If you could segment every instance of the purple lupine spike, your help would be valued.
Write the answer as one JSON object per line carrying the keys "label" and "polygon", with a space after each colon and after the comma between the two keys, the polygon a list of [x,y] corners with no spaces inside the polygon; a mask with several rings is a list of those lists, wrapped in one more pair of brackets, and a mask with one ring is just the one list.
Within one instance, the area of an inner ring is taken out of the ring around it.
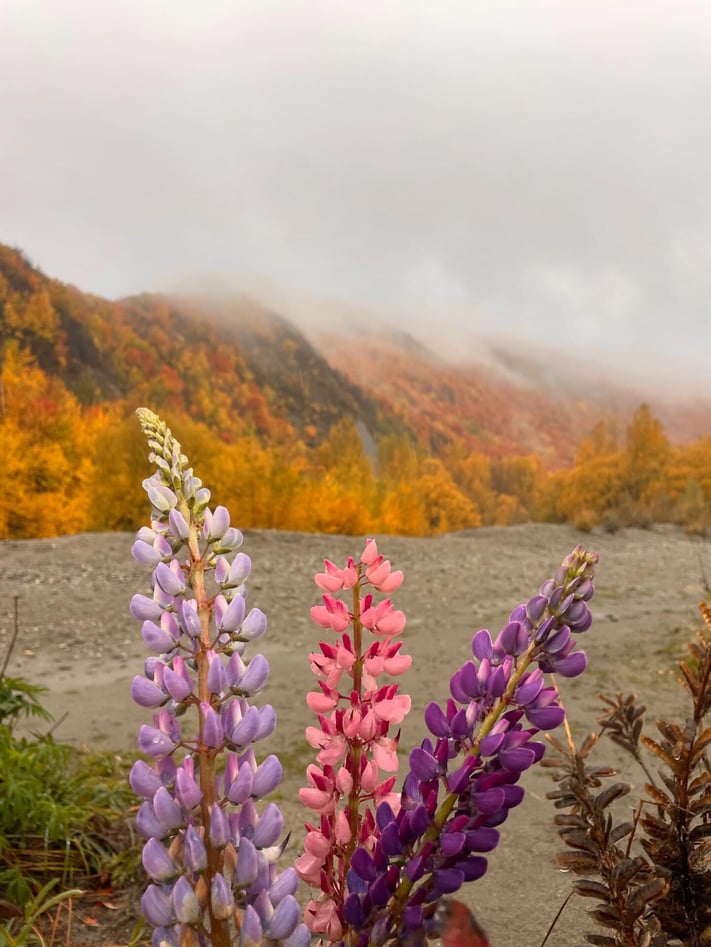
{"label": "purple lupine spike", "polygon": [[[131,614],[143,624],[142,637],[153,654],[145,663],[145,675],[135,677],[131,691],[139,704],[159,708],[151,724],[141,726],[138,745],[153,763],[138,762],[131,770],[131,786],[145,799],[136,816],[137,829],[146,840],[143,859],[153,881],[143,896],[144,915],[155,928],[152,940],[155,946],[201,945],[209,937],[220,943],[260,941],[271,923],[279,940],[290,940],[294,947],[305,947],[302,925],[294,917],[294,871],[287,873],[282,883],[274,862],[282,848],[274,843],[282,831],[283,817],[273,803],[260,815],[251,796],[268,794],[281,779],[281,765],[272,754],[258,767],[251,751],[227,755],[224,777],[217,776],[217,759],[228,746],[242,748],[271,734],[277,718],[270,704],[256,709],[247,699],[264,687],[268,674],[268,661],[259,654],[241,657],[250,643],[266,631],[266,617],[258,609],[246,614],[244,582],[252,570],[249,557],[235,551],[244,539],[224,507],[208,508],[210,495],[195,475],[169,429],[153,413],[141,408],[138,413],[156,471],[143,483],[152,505],[152,526],[140,529],[133,550],[135,557],[153,571],[152,596],[137,595],[131,600]],[[210,571],[220,591],[213,598],[206,583]],[[254,911],[253,904],[260,904],[264,918]],[[235,924],[243,917],[240,935]]]}

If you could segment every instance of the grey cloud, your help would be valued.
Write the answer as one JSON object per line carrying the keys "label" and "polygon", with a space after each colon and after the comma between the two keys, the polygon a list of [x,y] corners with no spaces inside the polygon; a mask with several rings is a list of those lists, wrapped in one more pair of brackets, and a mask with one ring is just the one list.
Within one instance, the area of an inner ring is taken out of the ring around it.
{"label": "grey cloud", "polygon": [[239,0],[235,2],[8,0],[0,8],[0,239],[21,245],[45,270],[94,291],[114,295],[166,286],[184,272],[204,269],[238,275],[256,273],[312,291],[401,308],[424,306],[536,339],[557,338],[563,345],[628,346],[690,362],[711,340],[707,310],[711,277],[711,207],[708,178],[711,138],[711,7],[697,2],[582,0],[420,0]]}

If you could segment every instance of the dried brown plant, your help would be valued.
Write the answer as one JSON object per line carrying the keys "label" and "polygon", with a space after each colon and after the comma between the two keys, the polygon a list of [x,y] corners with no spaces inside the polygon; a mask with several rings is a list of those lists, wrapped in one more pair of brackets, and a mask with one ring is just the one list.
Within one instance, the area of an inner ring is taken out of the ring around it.
{"label": "dried brown plant", "polygon": [[[630,785],[617,781],[598,793],[602,779],[616,775],[614,769],[590,766],[586,761],[598,738],[591,734],[578,750],[569,735],[569,747],[549,737],[561,757],[546,764],[557,768],[558,790],[549,794],[557,808],[569,810],[555,819],[561,837],[570,850],[557,856],[560,865],[588,878],[574,881],[574,890],[581,895],[598,899],[598,906],[589,914],[606,929],[605,934],[586,934],[587,943],[608,947],[621,944],[654,947],[675,943],[690,947],[711,946],[711,768],[706,750],[711,743],[711,727],[704,726],[704,718],[711,708],[711,609],[704,602],[699,606],[705,627],[688,646],[690,657],[680,662],[680,681],[692,700],[692,712],[683,725],[663,719],[657,721],[658,739],[646,736],[643,732],[645,706],[638,703],[636,695],[617,694],[615,699],[600,696],[606,708],[598,720],[604,732],[642,767],[646,777],[645,791],[632,820],[618,822],[609,810],[613,803],[629,793]],[[642,754],[645,749],[661,768],[656,782]]]}

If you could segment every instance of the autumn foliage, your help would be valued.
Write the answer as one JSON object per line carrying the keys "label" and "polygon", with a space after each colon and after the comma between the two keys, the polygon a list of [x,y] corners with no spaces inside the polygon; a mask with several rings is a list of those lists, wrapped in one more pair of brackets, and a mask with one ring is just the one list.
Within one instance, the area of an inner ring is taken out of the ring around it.
{"label": "autumn foliage", "polygon": [[42,537],[88,530],[130,530],[138,525],[135,511],[141,508],[141,480],[149,470],[132,415],[136,404],[149,404],[167,419],[225,504],[236,511],[244,527],[360,534],[394,533],[422,536],[463,529],[537,521],[568,522],[582,528],[677,523],[701,533],[711,526],[711,435],[684,446],[671,445],[661,424],[643,404],[621,431],[613,420],[600,422],[579,443],[574,463],[565,467],[548,451],[520,456],[485,438],[435,419],[428,429],[424,416],[414,425],[395,405],[368,395],[338,373],[286,321],[256,313],[227,327],[160,297],[143,296],[115,303],[87,295],[39,273],[18,252],[0,245],[0,458],[3,489],[0,493],[0,538]]}

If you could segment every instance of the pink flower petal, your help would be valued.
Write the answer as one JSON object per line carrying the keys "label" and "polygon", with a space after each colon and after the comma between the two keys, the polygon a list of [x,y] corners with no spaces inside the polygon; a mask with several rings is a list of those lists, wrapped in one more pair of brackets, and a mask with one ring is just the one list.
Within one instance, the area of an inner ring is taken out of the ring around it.
{"label": "pink flower petal", "polygon": [[347,844],[351,839],[352,835],[350,826],[347,818],[345,812],[341,810],[337,813],[335,823],[334,831],[335,841],[341,844]]}
{"label": "pink flower petal", "polygon": [[330,575],[326,573],[317,573],[314,577],[315,584],[321,589],[327,592],[336,592],[343,588],[343,582],[340,574],[336,575]]}
{"label": "pink flower petal", "polygon": [[366,565],[371,565],[378,556],[377,544],[375,540],[368,538],[370,539],[366,539],[365,549],[360,558],[361,562]]}
{"label": "pink flower petal", "polygon": [[396,676],[405,672],[411,667],[412,661],[412,656],[399,654],[389,658],[385,659],[383,663],[383,669],[385,673],[392,676]]}
{"label": "pink flower petal", "polygon": [[303,804],[314,811],[321,814],[328,814],[334,811],[335,805],[334,799],[332,793],[319,790],[314,788],[302,787],[299,791],[299,797]]}
{"label": "pink flower petal", "polygon": [[380,591],[387,594],[399,588],[404,580],[404,576],[402,570],[396,570],[389,575],[386,579],[378,584],[377,587]]}
{"label": "pink flower petal", "polygon": [[337,697],[326,696],[325,694],[317,692],[309,692],[306,698],[307,706],[315,713],[326,713],[333,709],[337,704]]}

